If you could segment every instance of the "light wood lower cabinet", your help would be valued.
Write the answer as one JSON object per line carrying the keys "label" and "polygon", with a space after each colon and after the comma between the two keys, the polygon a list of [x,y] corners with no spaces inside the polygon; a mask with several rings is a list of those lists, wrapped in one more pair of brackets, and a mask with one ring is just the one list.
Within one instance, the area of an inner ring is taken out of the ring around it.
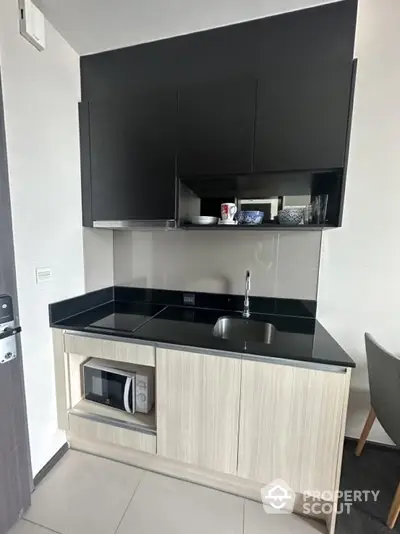
{"label": "light wood lower cabinet", "polygon": [[95,421],[70,413],[69,416],[69,431],[70,435],[74,435],[84,440],[99,442],[104,442],[145,452],[152,454],[156,454],[156,436],[123,428],[117,426]]}
{"label": "light wood lower cabinet", "polygon": [[[166,349],[69,333],[53,330],[59,428],[67,430],[70,443],[76,447],[139,465],[144,465],[168,474],[178,473],[190,480],[207,480],[228,491],[236,488],[252,498],[258,496],[260,486],[278,479],[284,480],[297,495],[307,492],[334,492],[338,490],[350,376],[350,370],[321,366],[317,369],[277,363],[270,361],[257,361]],[[156,367],[156,413],[133,418],[83,400],[81,367],[85,360],[93,356],[108,360],[137,363]],[[328,519],[330,534],[334,531],[336,511]]]}
{"label": "light wood lower cabinet", "polygon": [[65,352],[71,354],[75,354],[102,359],[149,366],[155,367],[155,349],[153,346],[134,343],[129,341],[125,342],[86,336],[78,334],[65,333],[64,336],[64,342]]}
{"label": "light wood lower cabinet", "polygon": [[196,465],[211,470],[232,474],[237,474],[237,453],[241,367],[242,363],[240,359],[191,353],[173,350],[157,349],[156,362],[157,397],[157,453],[167,458]]}
{"label": "light wood lower cabinet", "polygon": [[329,372],[246,360],[242,360],[242,375],[238,467],[238,476],[268,484],[276,479],[283,479],[297,494],[306,491],[332,491],[337,489],[341,455],[340,449],[343,437],[343,428],[348,392],[348,375],[343,372]]}
{"label": "light wood lower cabinet", "polygon": [[60,329],[53,329],[54,358],[56,383],[58,427],[67,431],[69,437],[76,438],[90,442],[102,442],[152,454],[156,454],[156,443],[154,410],[148,414],[136,414],[132,416],[109,407],[83,400],[84,393],[82,364],[92,357],[98,357],[106,361],[110,360],[151,366],[155,367],[155,347],[133,343],[93,337],[70,333],[66,333]]}

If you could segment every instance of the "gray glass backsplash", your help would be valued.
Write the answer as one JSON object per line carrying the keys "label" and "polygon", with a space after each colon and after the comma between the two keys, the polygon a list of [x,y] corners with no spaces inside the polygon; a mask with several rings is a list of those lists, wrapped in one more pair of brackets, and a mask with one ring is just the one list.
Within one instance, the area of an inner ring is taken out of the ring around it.
{"label": "gray glass backsplash", "polygon": [[165,289],[240,294],[244,292],[245,270],[249,269],[252,274],[251,294],[260,296],[316,300],[317,293],[320,253],[322,233],[318,231],[306,232],[266,232],[190,231],[155,231],[114,232],[114,284]]}

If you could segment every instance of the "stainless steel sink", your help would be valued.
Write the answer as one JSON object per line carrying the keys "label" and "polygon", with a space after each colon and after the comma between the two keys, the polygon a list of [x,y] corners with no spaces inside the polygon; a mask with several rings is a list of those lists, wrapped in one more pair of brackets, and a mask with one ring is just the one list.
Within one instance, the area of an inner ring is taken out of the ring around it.
{"label": "stainless steel sink", "polygon": [[272,342],[275,332],[275,328],[272,324],[250,319],[224,316],[219,318],[213,329],[213,335],[220,338],[237,341],[250,342],[255,342],[269,344]]}

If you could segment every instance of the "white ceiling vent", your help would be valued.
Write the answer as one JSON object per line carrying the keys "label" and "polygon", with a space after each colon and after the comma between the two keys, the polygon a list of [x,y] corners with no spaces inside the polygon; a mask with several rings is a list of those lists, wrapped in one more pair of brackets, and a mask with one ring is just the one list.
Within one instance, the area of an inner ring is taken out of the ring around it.
{"label": "white ceiling vent", "polygon": [[45,26],[45,19],[43,13],[33,4],[31,0],[19,0],[20,16],[20,33],[36,48],[40,51],[44,50],[46,45]]}

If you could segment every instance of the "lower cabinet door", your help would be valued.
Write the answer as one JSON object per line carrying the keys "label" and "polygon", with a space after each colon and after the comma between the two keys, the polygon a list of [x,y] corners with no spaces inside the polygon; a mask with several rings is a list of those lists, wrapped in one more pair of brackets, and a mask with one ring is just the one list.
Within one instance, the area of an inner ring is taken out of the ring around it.
{"label": "lower cabinet door", "polygon": [[240,359],[161,349],[157,349],[156,360],[157,388],[157,454],[171,459],[192,464],[207,469],[237,475],[237,456],[241,363]]}
{"label": "lower cabinet door", "polygon": [[343,372],[332,372],[243,360],[242,377],[238,465],[238,476],[267,484],[279,479],[284,481],[297,493],[308,491],[332,491],[336,488],[341,451],[342,436],[348,393],[348,375]]}

